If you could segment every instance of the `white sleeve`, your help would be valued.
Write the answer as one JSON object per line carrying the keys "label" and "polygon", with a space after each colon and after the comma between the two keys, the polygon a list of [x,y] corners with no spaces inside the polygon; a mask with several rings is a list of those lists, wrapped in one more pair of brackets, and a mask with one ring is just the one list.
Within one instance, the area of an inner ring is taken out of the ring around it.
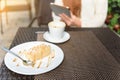
{"label": "white sleeve", "polygon": [[54,3],[58,5],[63,6],[63,4],[62,0],[55,0]]}
{"label": "white sleeve", "polygon": [[[87,15],[83,13],[81,16],[81,27],[100,27],[104,24],[107,14],[108,4],[108,0],[96,0],[96,4],[94,5],[97,6],[92,8],[94,8],[94,12],[93,15],[87,16],[85,16]],[[86,11],[88,14],[92,12],[89,12],[92,10],[88,9],[90,10]],[[83,0],[83,1],[84,1],[85,0]],[[84,2],[84,4],[85,4],[85,3]],[[84,10],[84,7],[83,8]]]}

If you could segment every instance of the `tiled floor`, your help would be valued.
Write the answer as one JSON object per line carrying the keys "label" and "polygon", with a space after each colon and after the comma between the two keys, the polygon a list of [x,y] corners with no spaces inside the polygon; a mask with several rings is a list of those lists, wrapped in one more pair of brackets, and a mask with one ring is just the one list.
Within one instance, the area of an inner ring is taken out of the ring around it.
{"label": "tiled floor", "polygon": [[[1,49],[2,46],[4,46],[8,48],[9,48],[9,47],[11,44],[12,40],[13,40],[16,33],[19,27],[27,27],[27,26],[30,22],[29,15],[28,17],[28,12],[27,11],[24,11],[20,12],[9,12],[8,15],[9,19],[8,20],[8,24],[6,24],[6,19],[5,21],[6,17],[5,19],[5,13],[2,14],[3,28],[4,33],[2,35],[0,32],[0,65],[2,63],[5,55],[5,52],[2,50]],[[38,27],[37,24],[37,23],[36,21],[33,25],[34,27]],[[33,18],[34,16],[34,11],[33,13]]]}

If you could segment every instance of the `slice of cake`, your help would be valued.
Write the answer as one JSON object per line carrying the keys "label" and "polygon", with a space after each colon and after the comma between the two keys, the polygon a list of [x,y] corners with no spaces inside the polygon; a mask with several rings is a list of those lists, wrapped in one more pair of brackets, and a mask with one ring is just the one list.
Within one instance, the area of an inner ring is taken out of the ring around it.
{"label": "slice of cake", "polygon": [[35,62],[38,60],[43,59],[43,58],[48,56],[49,54],[50,56],[51,50],[51,49],[49,45],[41,44],[42,45],[38,45],[31,48],[26,52],[25,51],[25,55],[27,59],[32,61]]}
{"label": "slice of cake", "polygon": [[34,67],[37,66],[39,68],[42,63],[42,60],[46,58],[47,60],[46,59],[47,63],[46,64],[48,68],[48,66],[53,58],[54,58],[55,55],[54,50],[51,50],[51,46],[50,45],[42,44],[40,45],[38,45],[31,48],[27,50],[20,51],[19,54],[23,55],[23,57],[24,55],[26,59],[31,61],[35,64],[31,65]]}

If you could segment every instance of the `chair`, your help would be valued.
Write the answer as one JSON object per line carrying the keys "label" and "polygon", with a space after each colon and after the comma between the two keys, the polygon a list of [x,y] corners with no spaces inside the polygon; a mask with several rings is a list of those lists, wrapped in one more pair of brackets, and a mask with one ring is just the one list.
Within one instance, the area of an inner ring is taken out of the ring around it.
{"label": "chair", "polygon": [[2,14],[1,7],[1,0],[0,1],[0,29],[1,27],[0,31],[2,35],[3,33],[3,28],[2,21],[2,17],[1,12]]}
{"label": "chair", "polygon": [[[6,21],[8,24],[8,14],[6,13],[10,12],[19,11],[24,11],[28,10],[29,12],[29,16],[31,20],[32,16],[32,11],[31,4],[31,0],[25,0],[26,2],[26,4],[19,4],[17,5],[13,4],[15,5],[10,5],[8,4],[8,0],[4,0],[5,4],[5,7],[3,8],[3,12],[7,12],[5,13],[6,15]],[[19,0],[16,0],[16,3],[18,1],[19,3]]]}
{"label": "chair", "polygon": [[52,2],[54,2],[54,0],[35,0],[34,6],[35,4],[35,9],[36,17],[34,17],[28,26],[28,27],[32,27],[33,22],[36,20],[38,21],[38,26],[43,25],[47,25],[49,21],[53,20],[52,19],[52,16],[50,6],[49,4]]}

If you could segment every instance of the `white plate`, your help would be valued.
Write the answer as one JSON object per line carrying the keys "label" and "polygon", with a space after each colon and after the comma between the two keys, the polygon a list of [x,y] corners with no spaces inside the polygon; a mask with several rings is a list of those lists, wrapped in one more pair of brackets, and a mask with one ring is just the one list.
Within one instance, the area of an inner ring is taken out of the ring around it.
{"label": "white plate", "polygon": [[12,48],[11,51],[15,52],[16,53],[17,53],[22,50],[25,50],[26,48],[26,50],[34,46],[42,44],[50,45],[53,50],[54,48],[55,52],[55,56],[48,67],[44,67],[36,68],[31,66],[27,66],[23,65],[21,60],[20,59],[16,59],[19,60],[16,62],[20,62],[20,65],[18,66],[16,66],[17,63],[12,61],[14,60],[12,59],[16,58],[17,58],[17,57],[9,53],[6,54],[4,60],[5,64],[7,67],[7,68],[16,73],[26,75],[35,75],[45,73],[54,69],[58,66],[60,65],[64,58],[64,54],[62,50],[62,49],[55,45],[47,42],[35,41],[31,42],[29,42],[18,45]]}
{"label": "white plate", "polygon": [[43,37],[46,41],[54,43],[61,43],[65,42],[70,39],[70,37],[69,33],[65,32],[64,31],[64,35],[63,38],[62,38],[58,40],[54,40],[54,39],[50,37],[49,32],[48,31],[44,33]]}

